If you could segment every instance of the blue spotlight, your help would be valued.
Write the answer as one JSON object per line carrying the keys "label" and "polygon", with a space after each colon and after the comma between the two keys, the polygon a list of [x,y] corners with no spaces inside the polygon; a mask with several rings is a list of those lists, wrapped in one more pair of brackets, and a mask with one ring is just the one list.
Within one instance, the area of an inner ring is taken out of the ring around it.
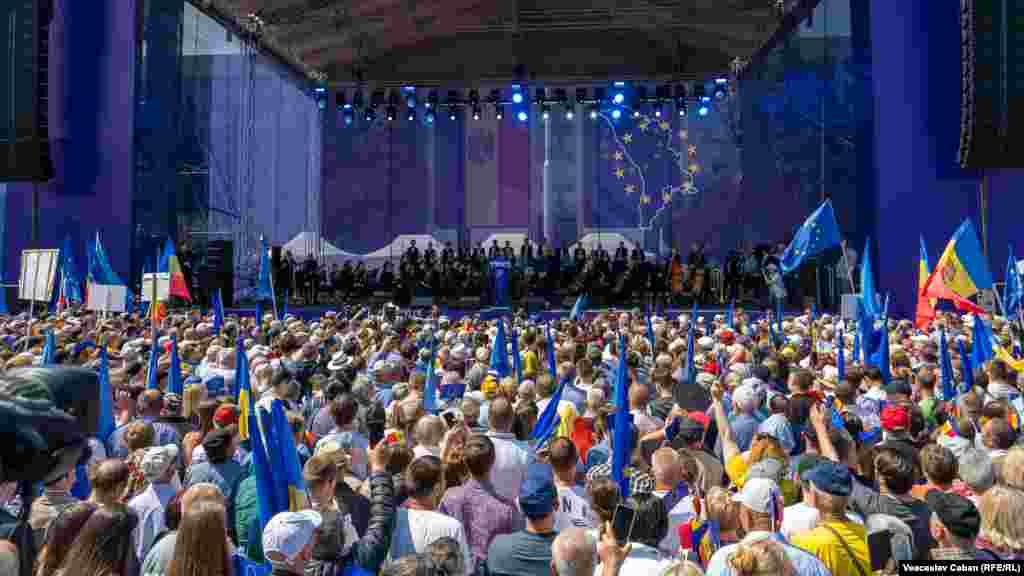
{"label": "blue spotlight", "polygon": [[517,117],[520,122],[526,122],[528,118],[528,116],[526,112],[525,111],[522,111],[518,112]]}
{"label": "blue spotlight", "polygon": [[621,81],[617,81],[612,84],[616,87],[623,87],[625,86],[625,82]]}
{"label": "blue spotlight", "polygon": [[698,109],[698,114],[703,117],[708,115],[709,111],[709,108],[705,105],[702,104]]}
{"label": "blue spotlight", "polygon": [[407,96],[406,103],[408,108],[416,108],[417,104],[416,96],[414,94],[410,94]]}
{"label": "blue spotlight", "polygon": [[517,104],[521,104],[523,101],[523,96],[521,92],[514,92],[512,97],[513,103]]}
{"label": "blue spotlight", "polygon": [[617,105],[621,105],[624,102],[625,98],[624,94],[621,92],[617,92],[613,97],[613,103]]}
{"label": "blue spotlight", "polygon": [[326,94],[326,88],[324,87],[317,87],[314,89],[316,94]]}
{"label": "blue spotlight", "polygon": [[435,114],[433,110],[428,110],[425,114],[425,120],[427,124],[433,124],[435,119]]}
{"label": "blue spotlight", "polygon": [[346,109],[343,114],[343,121],[346,126],[351,126],[353,122],[353,114],[351,109]]}
{"label": "blue spotlight", "polygon": [[621,116],[621,110],[617,109],[613,109],[611,115],[613,119],[618,120]]}

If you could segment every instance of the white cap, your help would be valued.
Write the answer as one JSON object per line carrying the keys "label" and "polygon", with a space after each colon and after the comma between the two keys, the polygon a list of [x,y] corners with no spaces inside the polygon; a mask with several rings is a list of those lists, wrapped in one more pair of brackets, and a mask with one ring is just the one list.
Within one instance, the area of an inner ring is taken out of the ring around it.
{"label": "white cap", "polygon": [[169,444],[167,445],[148,448],[143,455],[140,466],[146,480],[152,481],[158,479],[166,472],[168,468],[176,463],[178,455],[178,449],[176,445]]}
{"label": "white cap", "polygon": [[[321,526],[322,518],[319,513],[311,510],[305,510],[298,512],[283,512],[276,515],[271,519],[263,530],[262,545],[264,553],[268,560],[289,562],[298,556],[311,540],[315,530]],[[271,558],[271,554],[278,554],[284,558]]]}
{"label": "white cap", "polygon": [[741,491],[732,497],[732,501],[743,504],[746,507],[755,512],[763,514],[771,512],[781,498],[781,493],[778,486],[774,481],[764,478],[751,478],[746,481]]}

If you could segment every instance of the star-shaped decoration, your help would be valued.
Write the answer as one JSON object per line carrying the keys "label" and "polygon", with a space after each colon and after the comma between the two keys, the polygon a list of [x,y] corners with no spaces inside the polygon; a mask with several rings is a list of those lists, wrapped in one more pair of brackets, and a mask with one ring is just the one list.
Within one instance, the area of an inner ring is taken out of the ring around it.
{"label": "star-shaped decoration", "polygon": [[619,161],[623,160],[623,155],[622,151],[617,150],[614,154],[614,160]]}
{"label": "star-shaped decoration", "polygon": [[645,205],[650,204],[651,200],[650,196],[646,194],[642,194],[640,197],[640,202]]}
{"label": "star-shaped decoration", "polygon": [[637,190],[634,184],[627,184],[625,187],[625,193],[628,195],[633,193]]}
{"label": "star-shaped decoration", "polygon": [[646,121],[643,121],[638,124],[639,129],[643,132],[646,133],[650,124]]}
{"label": "star-shaped decoration", "polygon": [[685,129],[681,129],[678,133],[679,138],[682,140],[687,140],[688,138],[688,130]]}
{"label": "star-shaped decoration", "polygon": [[700,167],[699,165],[695,163],[691,163],[688,168],[689,172],[696,174],[700,171]]}
{"label": "star-shaped decoration", "polygon": [[672,128],[671,127],[668,121],[662,120],[659,124],[659,128],[663,131],[668,131]]}
{"label": "star-shaped decoration", "polygon": [[667,204],[671,202],[672,198],[672,191],[670,190],[663,193],[663,202]]}
{"label": "star-shaped decoration", "polygon": [[617,178],[621,179],[625,177],[625,173],[624,168],[620,167],[615,170],[615,174]]}
{"label": "star-shaped decoration", "polygon": [[696,145],[690,144],[688,147],[688,153],[691,157],[696,155],[697,151],[697,149]]}
{"label": "star-shaped decoration", "polygon": [[632,142],[633,138],[631,133],[626,133],[623,137],[623,141],[627,144],[629,144]]}

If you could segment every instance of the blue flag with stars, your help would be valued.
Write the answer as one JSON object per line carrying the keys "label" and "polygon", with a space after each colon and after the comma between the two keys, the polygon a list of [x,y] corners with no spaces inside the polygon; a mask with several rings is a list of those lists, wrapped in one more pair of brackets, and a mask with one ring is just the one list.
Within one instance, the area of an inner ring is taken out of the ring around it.
{"label": "blue flag with stars", "polygon": [[797,232],[794,238],[785,251],[781,260],[781,268],[784,273],[789,273],[800,267],[807,258],[815,256],[825,251],[840,246],[839,226],[836,220],[831,201],[827,199],[811,214]]}

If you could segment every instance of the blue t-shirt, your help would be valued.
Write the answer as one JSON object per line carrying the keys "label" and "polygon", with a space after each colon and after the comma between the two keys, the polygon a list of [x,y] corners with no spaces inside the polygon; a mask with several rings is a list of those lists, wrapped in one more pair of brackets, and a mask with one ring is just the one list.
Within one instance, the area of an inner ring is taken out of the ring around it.
{"label": "blue t-shirt", "polygon": [[552,559],[551,548],[557,533],[553,532],[541,534],[521,531],[515,533],[496,536],[492,541],[488,549],[487,560],[488,570],[492,576],[548,576]]}

